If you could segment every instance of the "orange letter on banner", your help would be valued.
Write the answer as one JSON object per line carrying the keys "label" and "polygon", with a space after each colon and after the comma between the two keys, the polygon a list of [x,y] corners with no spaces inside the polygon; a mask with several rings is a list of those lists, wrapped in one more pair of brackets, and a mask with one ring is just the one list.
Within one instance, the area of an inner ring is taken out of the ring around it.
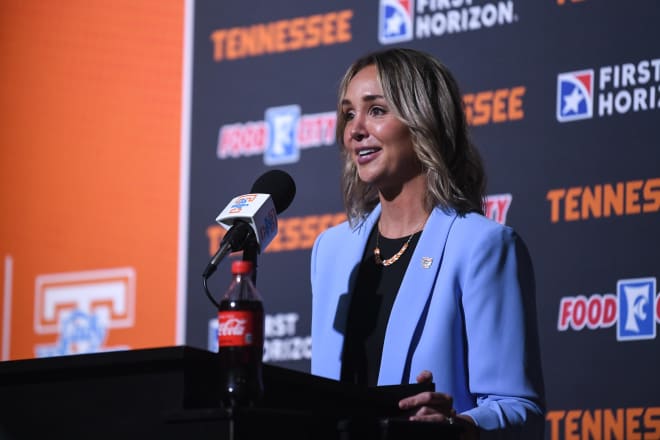
{"label": "orange letter on banner", "polygon": [[241,42],[242,38],[242,34],[247,33],[238,28],[231,28],[227,33],[225,51],[227,59],[232,60],[241,57],[243,54],[241,50],[242,47]]}
{"label": "orange letter on banner", "polygon": [[579,209],[579,197],[582,191],[582,187],[574,187],[568,189],[566,196],[565,203],[565,221],[572,221],[579,220],[580,216]]}
{"label": "orange letter on banner", "polygon": [[545,198],[551,202],[551,222],[556,224],[559,220],[560,208],[560,202],[563,198],[565,194],[565,189],[557,189],[553,190],[549,190]]}
{"label": "orange letter on banner", "polygon": [[262,50],[259,37],[259,32],[266,32],[263,30],[264,26],[260,24],[258,25],[254,25],[248,28],[243,28],[241,31],[241,42],[240,47],[241,55],[244,57],[260,55],[262,54]]}
{"label": "orange letter on banner", "polygon": [[616,190],[609,184],[604,184],[604,195],[603,208],[605,217],[609,217],[613,211],[617,215],[623,215],[624,209],[624,188],[623,183],[616,183]]}
{"label": "orange letter on banner", "polygon": [[464,113],[465,111],[466,121],[468,125],[473,125],[474,113],[473,115],[474,94],[465,94],[463,97]]}
{"label": "orange letter on banner", "polygon": [[310,48],[319,46],[322,36],[322,31],[321,27],[322,21],[322,15],[314,15],[307,18],[307,33],[308,37],[306,40],[305,48]]}
{"label": "orange letter on banner", "polygon": [[604,415],[603,438],[614,439],[623,439],[624,429],[624,418],[623,409],[616,409],[616,415],[613,414],[611,410],[604,410]]}
{"label": "orange letter on banner", "polygon": [[297,50],[303,48],[304,38],[304,25],[305,21],[303,17],[299,17],[291,20],[290,24],[289,33],[290,38],[289,43],[289,48],[292,50]]}
{"label": "orange letter on banner", "polygon": [[601,218],[602,198],[602,189],[601,185],[596,185],[592,191],[589,187],[585,187],[582,197],[582,204],[581,209],[582,215],[582,219],[588,219],[592,216],[595,218]]}
{"label": "orange letter on banner", "polygon": [[565,411],[549,411],[546,416],[546,418],[550,423],[550,428],[551,440],[559,440],[559,423],[563,418],[565,414]]}
{"label": "orange letter on banner", "polygon": [[499,89],[495,91],[492,106],[492,121],[496,123],[503,122],[507,121],[507,111],[505,103],[509,93],[509,89]]}
{"label": "orange letter on banner", "polygon": [[643,412],[643,408],[627,408],[626,411],[626,440],[641,440],[642,438],[640,431],[641,425],[641,416]]}
{"label": "orange letter on banner", "polygon": [[271,25],[260,24],[251,27],[249,33],[245,32],[245,40],[250,41],[250,44],[253,48],[252,55],[261,55],[265,53],[271,53],[275,51],[275,45],[274,41],[270,36]]}
{"label": "orange letter on banner", "polygon": [[659,211],[660,209],[660,178],[655,178],[653,179],[649,179],[645,184],[643,192],[644,198],[648,203],[644,204],[643,213]]}
{"label": "orange letter on banner", "polygon": [[353,10],[343,10],[338,13],[337,30],[337,41],[341,43],[351,41],[352,38],[350,24],[350,20],[353,15]]}
{"label": "orange letter on banner", "polygon": [[271,32],[271,36],[273,43],[274,48],[276,52],[284,52],[287,50],[286,31],[288,25],[288,21],[282,20],[271,24],[270,28]]}
{"label": "orange letter on banner", "polygon": [[314,243],[316,237],[320,231],[318,229],[319,225],[319,221],[322,216],[316,216],[312,217],[308,217],[304,218],[300,225],[300,247],[307,249],[311,249]]}
{"label": "orange letter on banner", "polygon": [[572,410],[567,413],[565,421],[565,433],[564,440],[580,440],[578,422],[580,418],[582,411],[580,410]]}
{"label": "orange letter on banner", "polygon": [[333,45],[336,41],[336,24],[337,14],[333,12],[323,15],[322,36],[322,40],[323,44],[328,45]]}
{"label": "orange letter on banner", "polygon": [[211,39],[214,45],[213,57],[214,61],[220,61],[224,58],[224,53],[223,49],[226,32],[223,30],[216,30],[211,35]]}
{"label": "orange letter on banner", "polygon": [[642,187],[644,182],[641,179],[636,181],[631,181],[626,183],[626,214],[637,214],[641,212],[641,207],[639,202],[640,196],[639,191]]}
{"label": "orange letter on banner", "polygon": [[311,217],[294,217],[290,218],[287,226],[289,233],[290,238],[289,242],[285,244],[284,250],[292,250],[303,249],[301,237],[302,226],[306,220],[309,221]]}
{"label": "orange letter on banner", "polygon": [[296,222],[299,222],[299,217],[291,217],[293,218],[280,219],[278,223],[278,233],[267,249],[267,251],[272,252],[286,251],[287,250],[295,249],[297,239],[294,231]]}
{"label": "orange letter on banner", "polygon": [[601,429],[602,423],[602,410],[596,408],[593,415],[586,409],[582,419],[582,428],[581,433],[583,439],[587,439],[591,438],[596,439],[602,439],[602,433]]}
{"label": "orange letter on banner", "polygon": [[645,440],[660,440],[660,407],[648,407],[644,415],[644,426],[646,427]]}
{"label": "orange letter on banner", "polygon": [[493,95],[493,91],[485,91],[477,94],[476,96],[474,108],[474,116],[473,121],[474,125],[481,125],[486,124],[490,121],[491,115],[491,103]]}
{"label": "orange letter on banner", "polygon": [[509,107],[508,112],[509,120],[516,120],[523,119],[524,113],[522,106],[522,96],[526,93],[526,88],[523,86],[519,86],[512,88],[509,97]]}

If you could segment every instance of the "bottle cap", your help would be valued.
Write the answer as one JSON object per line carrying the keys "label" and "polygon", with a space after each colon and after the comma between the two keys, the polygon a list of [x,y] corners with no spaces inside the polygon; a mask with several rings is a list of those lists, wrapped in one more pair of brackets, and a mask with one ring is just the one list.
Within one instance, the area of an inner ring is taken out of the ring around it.
{"label": "bottle cap", "polygon": [[238,260],[233,262],[231,267],[232,273],[233,274],[246,274],[252,271],[252,263],[251,261],[243,260]]}

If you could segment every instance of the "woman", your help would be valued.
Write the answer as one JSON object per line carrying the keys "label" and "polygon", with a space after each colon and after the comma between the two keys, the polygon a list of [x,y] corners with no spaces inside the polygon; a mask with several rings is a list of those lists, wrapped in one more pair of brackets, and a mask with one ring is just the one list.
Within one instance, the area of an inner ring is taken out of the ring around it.
{"label": "woman", "polygon": [[495,431],[508,437],[543,438],[544,429],[544,395],[536,330],[533,269],[524,244],[512,229],[483,217],[485,178],[480,156],[469,140],[458,86],[449,71],[432,56],[410,49],[391,49],[366,55],[349,67],[339,87],[337,138],[341,140],[344,163],[342,186],[348,221],[323,232],[313,247],[311,273],[313,296],[312,325],[312,374],[374,386],[433,380],[437,392],[421,393],[401,400],[398,406],[413,413],[410,419],[464,424],[466,439],[485,431]]}

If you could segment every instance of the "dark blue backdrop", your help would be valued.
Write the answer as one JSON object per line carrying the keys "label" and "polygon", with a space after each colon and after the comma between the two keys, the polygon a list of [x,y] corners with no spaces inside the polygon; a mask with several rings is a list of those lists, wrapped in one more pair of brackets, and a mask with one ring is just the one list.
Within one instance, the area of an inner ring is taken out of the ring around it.
{"label": "dark blue backdrop", "polygon": [[[472,134],[486,161],[491,199],[505,201],[511,195],[505,222],[515,228],[528,243],[536,268],[540,332],[548,401],[548,438],[660,438],[660,401],[657,377],[660,353],[656,332],[660,317],[656,280],[660,271],[660,241],[658,231],[660,204],[660,152],[658,145],[660,114],[660,9],[656,1],[585,0],[509,1],[426,1],[318,2],[265,0],[236,2],[195,1],[192,99],[190,196],[186,343],[213,349],[214,309],[203,293],[200,275],[218,241],[214,218],[233,196],[247,192],[258,175],[274,167],[289,172],[299,188],[294,202],[280,217],[281,239],[259,258],[258,284],[268,313],[266,361],[308,372],[311,297],[308,272],[311,241],[320,230],[341,219],[342,206],[339,190],[339,157],[333,129],[337,84],[347,65],[367,51],[396,44],[430,51],[450,67],[459,81],[471,119]],[[228,283],[228,261],[211,280],[211,289],[220,295]]]}

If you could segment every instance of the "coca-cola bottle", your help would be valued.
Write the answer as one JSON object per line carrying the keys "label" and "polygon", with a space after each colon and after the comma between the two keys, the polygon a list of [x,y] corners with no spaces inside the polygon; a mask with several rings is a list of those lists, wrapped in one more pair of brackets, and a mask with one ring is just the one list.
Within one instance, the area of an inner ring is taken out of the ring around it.
{"label": "coca-cola bottle", "polygon": [[250,261],[241,260],[232,262],[231,267],[233,278],[219,305],[218,337],[222,400],[223,404],[228,407],[256,405],[263,396],[262,364],[264,336],[264,315],[262,299],[251,278],[252,265]]}

